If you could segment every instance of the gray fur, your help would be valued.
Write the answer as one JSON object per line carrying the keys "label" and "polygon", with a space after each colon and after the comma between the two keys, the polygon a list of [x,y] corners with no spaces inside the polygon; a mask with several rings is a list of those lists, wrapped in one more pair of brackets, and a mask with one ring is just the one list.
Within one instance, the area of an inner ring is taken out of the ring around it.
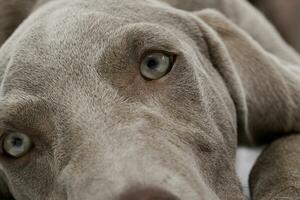
{"label": "gray fur", "polygon": [[[139,188],[145,196],[150,191],[166,194],[160,190],[168,191],[170,199],[195,200],[244,199],[234,165],[237,143],[271,143],[276,138],[300,131],[300,56],[283,42],[272,26],[257,11],[244,1],[186,1],[183,6],[181,1],[173,1],[139,0],[55,0],[51,1],[28,1],[29,10],[19,16],[29,16],[17,27],[20,21],[7,12],[1,12],[7,20],[0,22],[0,40],[5,42],[0,49],[1,89],[1,135],[7,128],[27,133],[34,141],[35,147],[28,155],[16,160],[7,159],[1,154],[0,163],[3,179],[16,200],[63,200],[127,199],[137,195],[127,195],[127,191],[134,191]],[[160,80],[147,82],[140,76],[139,65],[143,52],[154,49],[175,52],[178,56],[174,67],[168,75]],[[6,9],[7,0],[0,0],[0,9]],[[253,176],[254,184],[260,173],[259,169]],[[19,8],[21,0],[14,0],[15,8]],[[9,36],[12,31],[6,28],[15,26],[16,30]],[[253,187],[253,193],[259,193],[260,188]],[[221,11],[224,15],[217,11],[204,9],[208,7]],[[263,169],[264,164],[257,163],[257,168]],[[4,185],[3,195],[8,191]]]}

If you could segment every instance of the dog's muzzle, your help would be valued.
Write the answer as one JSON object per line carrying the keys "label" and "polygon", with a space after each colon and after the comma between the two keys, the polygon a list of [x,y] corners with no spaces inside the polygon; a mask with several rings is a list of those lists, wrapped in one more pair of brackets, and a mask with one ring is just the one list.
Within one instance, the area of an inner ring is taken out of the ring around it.
{"label": "dog's muzzle", "polygon": [[142,188],[144,189],[138,188],[133,188],[125,192],[120,198],[120,200],[179,200],[179,198],[178,198],[172,194],[162,189],[154,187],[150,187],[146,188]]}

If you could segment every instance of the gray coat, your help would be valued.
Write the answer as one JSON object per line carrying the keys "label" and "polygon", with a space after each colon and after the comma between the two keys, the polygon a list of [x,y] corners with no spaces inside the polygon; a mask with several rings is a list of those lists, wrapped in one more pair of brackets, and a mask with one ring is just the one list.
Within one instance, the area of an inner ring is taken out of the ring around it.
{"label": "gray coat", "polygon": [[[264,200],[282,197],[294,199],[300,197],[299,155],[300,133],[300,56],[286,44],[275,30],[260,13],[243,0],[52,0],[0,0],[0,75],[2,80],[0,99],[0,132],[1,144],[10,132],[24,133],[34,144],[31,150],[19,158],[11,158],[0,150],[0,199],[9,199],[11,193],[16,200],[148,200],[222,200],[244,199],[234,166],[237,144],[269,144],[267,149],[258,160],[251,174],[250,181],[253,199]],[[140,67],[144,55],[152,51],[167,52],[177,57],[170,72],[160,79],[149,81],[141,76]]]}

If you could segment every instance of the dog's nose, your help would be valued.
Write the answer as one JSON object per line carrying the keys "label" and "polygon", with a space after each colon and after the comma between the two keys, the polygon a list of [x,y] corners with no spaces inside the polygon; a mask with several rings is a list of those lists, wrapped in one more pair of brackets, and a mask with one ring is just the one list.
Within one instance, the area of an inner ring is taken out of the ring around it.
{"label": "dog's nose", "polygon": [[179,200],[179,198],[172,194],[171,193],[159,188],[152,187],[150,188],[142,188],[144,189],[133,188],[127,191],[121,196],[120,200]]}

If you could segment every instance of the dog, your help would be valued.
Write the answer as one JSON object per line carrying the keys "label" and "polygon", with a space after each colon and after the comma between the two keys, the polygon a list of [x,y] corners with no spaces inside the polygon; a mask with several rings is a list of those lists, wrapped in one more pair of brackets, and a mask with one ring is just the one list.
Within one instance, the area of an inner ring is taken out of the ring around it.
{"label": "dog", "polygon": [[250,176],[251,194],[254,199],[299,198],[299,169],[300,93],[300,56],[287,45],[268,21],[246,1],[240,0],[36,0],[0,0],[0,54],[1,84],[0,107],[1,140],[0,163],[0,199],[29,200],[179,200],[232,200],[245,199],[235,168],[236,149],[239,144],[254,145],[265,144],[269,146],[260,156]]}
{"label": "dog", "polygon": [[300,8],[300,2],[296,0],[292,0],[287,3],[287,2],[280,0],[262,0],[264,1],[258,0],[252,0],[249,2],[251,2],[263,12],[270,21],[274,24],[286,41],[290,44],[299,52],[300,52],[300,42],[299,38],[300,30],[299,26],[297,26],[299,23],[300,16],[298,11]]}

